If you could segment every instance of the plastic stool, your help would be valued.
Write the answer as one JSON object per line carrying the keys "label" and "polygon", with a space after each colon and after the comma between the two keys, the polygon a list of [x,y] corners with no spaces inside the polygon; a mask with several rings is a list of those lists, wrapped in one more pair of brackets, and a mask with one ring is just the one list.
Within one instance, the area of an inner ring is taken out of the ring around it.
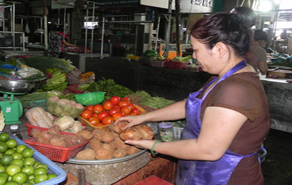
{"label": "plastic stool", "polygon": [[146,178],[141,181],[134,184],[135,185],[157,185],[155,184],[159,185],[157,184],[162,185],[173,185],[173,184],[166,181],[157,177],[152,175],[153,176],[150,176]]}

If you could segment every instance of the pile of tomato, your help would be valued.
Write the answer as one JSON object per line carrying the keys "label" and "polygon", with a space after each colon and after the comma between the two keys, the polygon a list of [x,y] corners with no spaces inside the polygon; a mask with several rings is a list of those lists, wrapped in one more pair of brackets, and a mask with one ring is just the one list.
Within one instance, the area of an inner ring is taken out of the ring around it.
{"label": "pile of tomato", "polygon": [[102,126],[110,124],[114,122],[117,118],[122,117],[129,115],[137,115],[141,114],[141,111],[132,103],[131,103],[129,98],[125,97],[121,98],[118,96],[114,96],[110,98],[111,99],[105,101],[101,104],[91,105],[87,106],[85,110],[82,112],[81,117],[88,120],[92,125],[97,126]]}

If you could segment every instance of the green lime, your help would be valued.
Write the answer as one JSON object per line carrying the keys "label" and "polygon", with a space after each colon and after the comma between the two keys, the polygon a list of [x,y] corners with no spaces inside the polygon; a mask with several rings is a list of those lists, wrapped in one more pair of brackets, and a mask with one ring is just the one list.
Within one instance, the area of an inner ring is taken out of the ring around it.
{"label": "green lime", "polygon": [[10,165],[13,164],[15,164],[21,167],[21,169],[24,165],[24,162],[20,159],[15,159],[11,161]]}
{"label": "green lime", "polygon": [[32,166],[27,166],[23,167],[21,171],[25,173],[29,176],[34,174],[34,167]]}
{"label": "green lime", "polygon": [[9,181],[4,184],[6,185],[19,185],[19,183],[13,181]]}
{"label": "green lime", "polygon": [[27,182],[23,184],[21,185],[33,185],[35,184],[31,182]]}
{"label": "green lime", "polygon": [[49,174],[47,175],[49,180],[50,179],[57,177],[57,175],[55,174]]}
{"label": "green lime", "polygon": [[1,176],[0,177],[0,185],[4,185],[7,181],[7,179],[5,177]]}
{"label": "green lime", "polygon": [[8,148],[7,144],[4,142],[0,142],[0,152],[4,152],[2,153],[6,152],[6,151]]}
{"label": "green lime", "polygon": [[48,170],[44,168],[38,168],[34,170],[34,174],[35,176],[45,174],[49,173],[48,172]]}
{"label": "green lime", "polygon": [[17,152],[13,153],[12,154],[13,158],[16,159],[23,159],[23,158],[22,154],[21,154]]}
{"label": "green lime", "polygon": [[13,160],[13,156],[10,154],[4,154],[0,160],[0,163],[5,166],[8,166],[11,162]]}
{"label": "green lime", "polygon": [[0,174],[2,172],[6,172],[6,170],[5,166],[1,165],[0,166]]}
{"label": "green lime", "polygon": [[47,180],[48,180],[48,176],[45,174],[39,174],[41,175],[36,175],[34,179],[34,183],[37,183],[35,184],[43,182]]}
{"label": "green lime", "polygon": [[4,154],[11,154],[16,153],[16,151],[10,148],[11,149],[6,150]]}
{"label": "green lime", "polygon": [[30,148],[25,148],[21,153],[24,158],[31,157],[33,157],[34,153],[34,151]]}
{"label": "green lime", "polygon": [[15,148],[17,145],[17,141],[13,139],[10,139],[6,141],[6,143],[9,149],[10,148]]}
{"label": "green lime", "polygon": [[35,166],[35,168],[44,168],[48,170],[49,169],[47,165],[42,163],[38,164],[40,165]]}
{"label": "green lime", "polygon": [[8,180],[9,176],[6,172],[0,172],[0,176],[2,176],[6,178],[6,180]]}
{"label": "green lime", "polygon": [[29,158],[25,158],[23,159],[24,165],[25,166],[34,166],[36,162],[36,159],[31,157],[27,157]]}
{"label": "green lime", "polygon": [[27,148],[29,148],[25,145],[21,144],[16,147],[16,152],[21,153],[22,153],[23,150]]}
{"label": "green lime", "polygon": [[36,168],[39,164],[42,164],[38,161],[37,160],[33,166]]}
{"label": "green lime", "polygon": [[24,172],[19,172],[17,173],[12,176],[12,180],[21,184],[25,183],[26,182],[28,178],[27,174],[23,173]]}
{"label": "green lime", "polygon": [[15,164],[11,164],[13,165],[9,165],[6,169],[6,173],[10,176],[12,176],[21,171],[21,167]]}
{"label": "green lime", "polygon": [[0,135],[0,141],[3,141],[4,142],[8,140],[9,138],[9,134],[4,132],[3,131]]}

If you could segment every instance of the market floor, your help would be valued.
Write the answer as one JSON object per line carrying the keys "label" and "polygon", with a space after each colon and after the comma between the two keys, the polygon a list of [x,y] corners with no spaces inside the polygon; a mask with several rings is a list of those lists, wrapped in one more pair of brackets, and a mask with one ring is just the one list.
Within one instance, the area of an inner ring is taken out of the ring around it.
{"label": "market floor", "polygon": [[289,133],[271,129],[264,144],[264,148],[265,147],[267,151],[267,155],[265,159],[262,164],[262,169],[265,181],[265,185],[292,185],[292,133]]}
{"label": "market floor", "polygon": [[[292,133],[290,133],[274,130],[271,129],[267,138],[264,143],[264,147],[266,148],[267,152],[265,159],[262,164],[262,169],[265,180],[265,185],[292,185]],[[27,127],[25,126],[26,118],[20,118],[22,124],[19,124],[19,128],[24,140],[25,139],[28,138],[27,131]],[[9,125],[6,125],[4,131],[9,131]]]}

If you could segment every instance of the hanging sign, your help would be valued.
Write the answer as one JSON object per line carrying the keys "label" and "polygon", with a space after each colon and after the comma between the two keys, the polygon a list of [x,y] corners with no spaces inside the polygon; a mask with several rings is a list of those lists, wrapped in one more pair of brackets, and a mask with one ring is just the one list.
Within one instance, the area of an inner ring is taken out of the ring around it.
{"label": "hanging sign", "polygon": [[74,8],[74,4],[75,0],[51,0],[51,8],[54,9],[63,9],[67,8],[66,9],[70,8]]}

